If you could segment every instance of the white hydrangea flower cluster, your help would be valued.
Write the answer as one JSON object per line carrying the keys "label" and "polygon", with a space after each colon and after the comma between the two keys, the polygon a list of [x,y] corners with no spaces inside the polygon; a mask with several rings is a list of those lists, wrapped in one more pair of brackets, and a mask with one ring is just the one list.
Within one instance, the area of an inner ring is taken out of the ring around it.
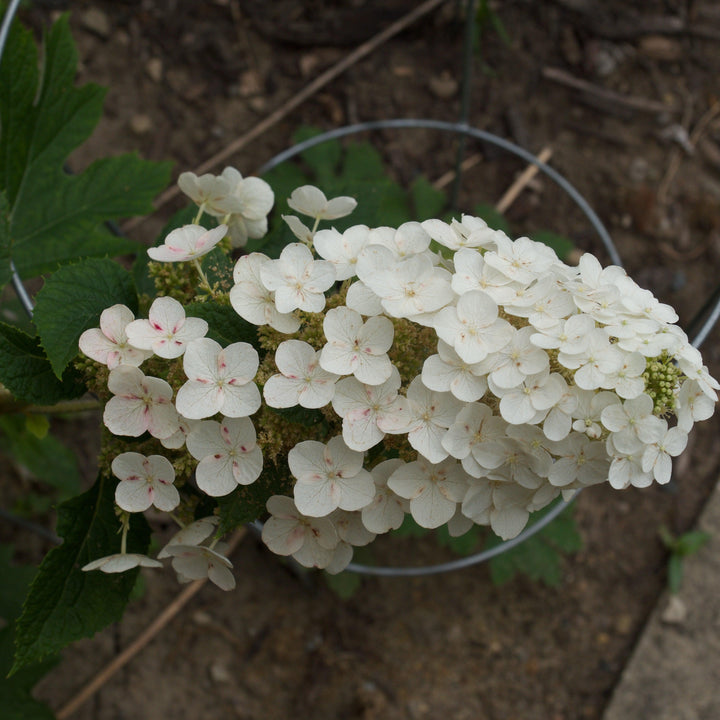
{"label": "white hydrangea flower cluster", "polygon": [[[273,552],[337,573],[350,562],[353,549],[400,525],[407,513],[426,529],[448,524],[452,534],[462,534],[474,523],[488,526],[504,540],[520,534],[532,512],[588,486],[608,481],[615,489],[669,482],[672,458],[684,451],[691,425],[712,415],[719,387],[676,322],[678,316],[616,267],[603,268],[593,256],[585,253],[576,268],[563,264],[549,247],[523,237],[514,241],[476,217],[406,223],[397,228],[356,225],[344,231],[317,228],[319,221],[348,215],[356,206],[352,198],[327,199],[319,189],[306,186],[295,191],[288,202],[295,211],[315,219],[311,229],[295,216],[283,216],[298,242],[287,245],[276,260],[258,252],[241,256],[235,265],[229,302],[239,316],[275,340],[271,347],[238,342],[223,347],[207,337],[207,322],[186,316],[181,304],[170,298],[156,298],[146,320],[135,320],[127,307],[115,306],[102,313],[100,328],[87,331],[79,342],[84,353],[110,368],[104,423],[116,435],[136,437],[148,432],[167,448],[185,448],[194,461],[196,487],[215,498],[256,481],[263,472],[264,446],[273,432],[262,426],[262,405],[279,410],[298,406],[322,414],[325,422],[303,429],[307,437],[287,448],[286,461],[292,476],[292,496],[276,495],[268,499],[263,539]],[[229,215],[245,214],[245,229],[251,237],[266,230],[267,192],[254,180],[226,170],[218,179],[182,175],[180,186],[206,211],[237,225]],[[123,511],[172,510],[180,501],[171,464],[163,457],[125,453],[114,459],[112,469],[120,480],[115,500]],[[163,551],[185,580],[209,573],[221,587],[230,586],[228,561],[206,544],[209,533],[189,533]],[[152,257],[164,261],[189,261],[210,250],[229,230],[224,224],[210,231],[193,224],[171,235]],[[176,393],[165,379],[145,376],[139,366],[151,355],[181,362],[185,380]]]}

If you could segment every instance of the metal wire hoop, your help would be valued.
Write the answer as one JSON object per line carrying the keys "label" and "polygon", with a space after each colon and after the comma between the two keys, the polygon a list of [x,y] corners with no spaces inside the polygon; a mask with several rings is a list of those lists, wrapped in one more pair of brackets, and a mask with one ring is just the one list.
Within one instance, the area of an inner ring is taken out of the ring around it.
{"label": "metal wire hoop", "polygon": [[[371,130],[416,128],[437,130],[476,139],[497,147],[535,166],[561,188],[578,206],[600,238],[612,262],[622,267],[620,256],[605,226],[578,190],[562,175],[527,150],[495,134],[469,126],[465,122],[453,123],[428,119],[413,119],[401,118],[365,122],[333,129],[299,143],[277,154],[260,168],[259,174],[265,173],[310,148],[328,141]],[[366,575],[402,577],[431,575],[461,569],[484,562],[518,545],[538,533],[564,511],[580,491],[571,500],[560,502],[516,537],[487,550],[451,561],[432,565],[413,567],[372,566],[351,562],[344,570]],[[255,529],[261,529],[261,524],[255,523]]]}

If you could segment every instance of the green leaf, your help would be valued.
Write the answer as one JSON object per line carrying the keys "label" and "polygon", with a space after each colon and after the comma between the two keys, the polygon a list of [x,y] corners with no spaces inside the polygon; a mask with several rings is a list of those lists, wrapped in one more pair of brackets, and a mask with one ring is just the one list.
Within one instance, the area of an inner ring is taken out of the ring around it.
{"label": "green leaf", "polygon": [[32,697],[27,690],[19,686],[11,680],[3,678],[0,681],[0,705],[3,709],[3,720],[54,720],[55,716],[48,706]]}
{"label": "green leaf", "polygon": [[[498,585],[505,583],[518,574],[523,574],[535,581],[540,581],[549,586],[556,586],[562,581],[562,567],[561,562],[563,555],[578,551],[583,545],[573,517],[571,505],[547,526],[518,545],[492,558],[489,562],[492,582]],[[493,535],[487,542],[487,547],[494,547],[502,541]],[[553,504],[536,515],[535,522],[541,518],[556,505]]]}
{"label": "green leaf", "polygon": [[36,568],[29,566],[14,565],[12,561],[14,549],[12,545],[0,544],[0,576],[4,579],[0,586],[0,617],[9,622],[20,614],[24,597],[30,584],[36,573]]}
{"label": "green leaf", "polygon": [[690,531],[682,535],[677,539],[674,552],[684,557],[696,553],[710,540],[711,536],[709,533],[702,531]]}
{"label": "green leaf", "polygon": [[217,283],[220,289],[227,292],[233,287],[233,270],[234,264],[232,260],[224,250],[220,247],[216,247],[202,258],[201,267],[212,287]]}
{"label": "green leaf", "polygon": [[59,500],[63,501],[79,493],[81,488],[81,480],[76,455],[55,437],[49,434],[39,438],[28,430],[23,416],[0,416],[0,448],[13,458],[15,462],[28,470],[31,474],[60,491]]}
{"label": "green leaf", "polygon": [[418,176],[413,183],[411,187],[411,193],[415,214],[415,219],[420,222],[432,218],[439,217],[446,204],[446,194],[441,190],[437,189],[423,176]]}
{"label": "green leaf", "polygon": [[11,280],[12,275],[10,262],[11,260],[11,240],[9,218],[9,214],[10,210],[5,191],[0,191],[0,289]]}
{"label": "green leaf", "polygon": [[54,269],[59,265],[80,257],[114,255],[134,252],[139,244],[124,238],[116,237],[100,226],[107,220],[151,212],[153,196],[168,183],[170,164],[146,162],[131,154],[96,161],[81,174],[71,177],[64,172],[63,165],[68,155],[88,137],[98,122],[102,109],[104,90],[94,84],[77,88],[73,85],[77,69],[77,55],[69,29],[67,16],[62,16],[49,31],[45,44],[39,87],[37,73],[17,72],[18,58],[32,66],[37,67],[37,54],[24,31],[15,31],[14,55],[0,67],[0,78],[3,134],[0,145],[6,170],[4,181],[12,208],[10,234],[13,239],[12,255],[19,273],[25,279]]}
{"label": "green leaf", "polygon": [[362,578],[359,573],[351,572],[343,572],[336,574],[332,574],[325,572],[323,575],[326,583],[331,590],[339,597],[344,600],[352,598],[359,590],[362,585]]}
{"label": "green leaf", "polygon": [[532,234],[532,239],[542,243],[553,249],[560,260],[564,260],[575,248],[574,243],[566,237],[551,231],[539,231]]}
{"label": "green leaf", "polygon": [[279,468],[271,463],[266,463],[260,476],[254,483],[244,486],[239,486],[231,493],[218,499],[218,506],[220,521],[218,533],[224,534],[240,526],[258,519],[266,515],[266,502],[272,495],[281,494],[291,494],[292,484],[289,480],[290,476],[289,467]]}
{"label": "green leaf", "polygon": [[78,339],[84,330],[98,325],[100,316],[103,310],[117,303],[126,304],[133,312],[137,312],[137,298],[131,274],[117,263],[107,258],[91,258],[58,269],[46,282],[38,294],[34,318],[44,348],[58,378],[72,359],[78,354]]}
{"label": "green leaf", "polygon": [[673,554],[669,557],[668,564],[668,588],[671,593],[676,594],[679,592],[681,587],[683,574],[683,557],[680,555]]}
{"label": "green leaf", "polygon": [[50,423],[46,415],[38,414],[27,414],[25,418],[24,426],[28,433],[40,440],[44,439],[48,434],[50,427]]}
{"label": "green leaf", "polygon": [[481,528],[475,524],[466,532],[460,536],[450,536],[447,525],[444,525],[436,530],[438,544],[449,548],[458,555],[466,556],[475,551],[479,543],[481,532]]}
{"label": "green leaf", "polygon": [[475,206],[475,214],[487,223],[490,228],[501,231],[509,235],[511,231],[509,223],[503,215],[491,205],[482,203]]}
{"label": "green leaf", "polygon": [[65,371],[59,380],[56,376],[49,360],[40,346],[38,338],[33,338],[20,330],[4,323],[0,323],[0,380],[15,397],[28,403],[45,404],[49,405],[64,399],[70,399],[82,395],[85,389],[76,372],[71,368]]}
{"label": "green leaf", "polygon": [[[327,140],[301,153],[302,159],[312,170],[320,187],[327,186],[334,177],[342,155],[342,146],[338,140]],[[318,128],[310,127],[302,127],[294,134],[293,141],[297,144],[322,133]]]}
{"label": "green leaf", "polygon": [[368,141],[359,143],[352,143],[347,146],[343,160],[342,175],[346,182],[363,182],[383,179],[387,176],[381,155]]}
{"label": "green leaf", "polygon": [[215,303],[205,303],[197,302],[186,305],[186,315],[201,318],[207,321],[209,328],[207,336],[224,346],[237,342],[246,342],[254,346],[257,346],[257,327],[241,318],[230,305],[219,305]]}
{"label": "green leaf", "polygon": [[[120,619],[137,576],[137,569],[125,573],[110,575],[98,571],[84,572],[79,568],[92,560],[119,552],[120,547],[119,524],[114,511],[114,478],[100,476],[89,491],[63,504],[59,509],[58,534],[65,539],[62,545],[53,549],[44,559],[32,584],[21,616],[17,623],[16,654],[12,672],[39,660],[78,639],[91,636],[109,624]],[[128,552],[145,553],[149,543],[149,527],[142,514],[132,514],[128,537]]]}

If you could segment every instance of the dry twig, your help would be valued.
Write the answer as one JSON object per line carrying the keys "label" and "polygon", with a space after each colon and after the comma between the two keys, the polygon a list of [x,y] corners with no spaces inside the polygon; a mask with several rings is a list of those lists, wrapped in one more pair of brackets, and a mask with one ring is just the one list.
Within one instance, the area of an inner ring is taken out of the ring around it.
{"label": "dry twig", "polygon": [[[531,181],[539,171],[539,167],[534,164],[530,164],[517,178],[506,191],[497,203],[496,208],[500,213],[504,213],[512,204],[523,190]],[[546,163],[554,153],[550,146],[545,146],[538,155],[538,160],[542,163]]]}
{"label": "dry twig", "polygon": [[657,101],[641,97],[625,95],[599,86],[588,81],[578,78],[559,68],[551,67],[544,67],[541,74],[547,79],[588,94],[611,105],[617,105],[632,110],[656,114],[663,113],[676,113],[680,108],[675,105],[670,105]]}

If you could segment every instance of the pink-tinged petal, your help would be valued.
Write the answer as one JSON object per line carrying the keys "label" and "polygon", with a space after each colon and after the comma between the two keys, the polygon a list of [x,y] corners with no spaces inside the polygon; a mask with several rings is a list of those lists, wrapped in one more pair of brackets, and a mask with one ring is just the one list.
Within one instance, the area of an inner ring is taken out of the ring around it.
{"label": "pink-tinged petal", "polygon": [[153,505],[159,510],[165,512],[171,512],[180,504],[180,497],[177,489],[173,484],[167,483],[154,483],[154,494]]}
{"label": "pink-tinged petal", "polygon": [[305,540],[305,527],[299,524],[296,517],[289,518],[272,516],[263,524],[262,536],[263,542],[275,553],[282,556],[288,556],[298,551],[302,546]]}
{"label": "pink-tinged petal", "polygon": [[138,437],[147,431],[148,422],[147,415],[147,406],[140,400],[117,396],[110,399],[106,404],[103,415],[103,422],[114,435]]}
{"label": "pink-tinged petal", "polygon": [[111,464],[111,470],[116,477],[122,480],[132,476],[143,477],[146,475],[146,462],[147,458],[142,454],[135,452],[125,452],[115,457]]}
{"label": "pink-tinged petal", "polygon": [[217,379],[218,372],[217,361],[218,355],[222,352],[222,347],[215,341],[209,338],[200,338],[190,342],[183,357],[183,366],[186,376],[191,380],[202,380],[213,382]]}
{"label": "pink-tinged petal", "polygon": [[248,485],[253,483],[260,476],[263,466],[263,462],[262,451],[256,446],[233,459],[232,466],[233,477],[238,485]]}
{"label": "pink-tinged petal", "polygon": [[222,391],[214,383],[189,380],[179,389],[175,403],[179,413],[190,419],[202,419],[210,417],[219,411],[222,406]]}
{"label": "pink-tinged petal", "polygon": [[140,349],[148,350],[152,349],[153,345],[159,338],[159,331],[154,328],[148,320],[140,319],[129,323],[126,329],[128,340],[131,344]]}
{"label": "pink-tinged petal", "polygon": [[325,446],[323,443],[316,441],[302,441],[289,451],[288,456],[288,461],[290,470],[294,477],[305,482],[320,481],[326,474],[329,469],[324,457]]}
{"label": "pink-tinged petal", "polygon": [[316,362],[316,352],[314,348],[305,342],[297,340],[288,340],[279,344],[275,353],[275,362],[278,369],[282,374],[288,377],[299,377],[308,372],[308,367]]}
{"label": "pink-tinged petal", "polygon": [[295,380],[292,380],[282,375],[276,374],[268,379],[263,388],[263,395],[267,404],[271,407],[276,408],[285,408],[297,406],[299,403],[299,396],[303,386]]}
{"label": "pink-tinged petal", "polygon": [[152,327],[159,332],[174,334],[178,332],[185,322],[185,311],[182,305],[176,299],[169,297],[159,297],[151,305],[148,315],[148,319]]}
{"label": "pink-tinged petal", "polygon": [[238,484],[233,476],[232,467],[232,461],[230,457],[226,455],[209,455],[200,461],[196,469],[196,481],[199,488],[207,494],[213,497],[225,496],[234,490]]}
{"label": "pink-tinged petal", "polygon": [[148,431],[154,437],[160,440],[168,438],[174,434],[179,429],[179,419],[176,407],[169,403],[154,403],[149,410],[147,420]]}
{"label": "pink-tinged petal", "polygon": [[120,482],[116,488],[115,495],[115,503],[121,508],[129,512],[142,512],[148,509],[153,503],[155,495],[153,485],[147,482],[146,477],[132,477]]}
{"label": "pink-tinged petal", "polygon": [[125,329],[128,324],[134,320],[134,315],[131,310],[124,305],[120,304],[116,304],[106,309],[101,313],[99,325],[102,332],[109,340],[117,344],[122,342],[126,339]]}
{"label": "pink-tinged petal", "polygon": [[240,385],[252,380],[257,372],[259,364],[259,355],[253,346],[245,342],[238,342],[227,346],[217,357],[217,364],[216,377],[233,380]]}
{"label": "pink-tinged petal", "polygon": [[141,383],[145,379],[145,375],[137,368],[129,366],[120,366],[110,372],[108,379],[108,388],[114,395],[118,395],[126,397],[139,397],[143,392]]}
{"label": "pink-tinged petal", "polygon": [[246,220],[260,220],[265,218],[272,208],[274,201],[274,193],[267,182],[257,177],[248,177],[243,180],[239,187],[236,194],[241,203],[241,208],[240,212]]}
{"label": "pink-tinged petal", "polygon": [[81,335],[78,342],[80,350],[88,357],[103,364],[108,364],[108,354],[117,352],[117,345],[106,337],[100,329],[96,328],[85,330]]}
{"label": "pink-tinged petal", "polygon": [[208,420],[199,423],[192,429],[187,438],[186,445],[191,455],[197,460],[201,460],[210,455],[219,454],[224,455],[230,447],[221,434],[221,424],[213,420]]}
{"label": "pink-tinged petal", "polygon": [[430,528],[436,528],[448,522],[455,514],[457,503],[452,501],[445,497],[435,483],[430,482],[423,493],[410,501],[410,510],[413,518],[421,527]]}
{"label": "pink-tinged petal", "polygon": [[325,517],[338,507],[338,496],[337,489],[332,482],[305,483],[298,481],[294,487],[294,495],[296,506],[300,512],[309,517]]}
{"label": "pink-tinged petal", "polygon": [[220,410],[225,416],[233,418],[239,418],[246,417],[253,414],[260,408],[262,400],[259,389],[253,382],[241,385],[226,384],[222,390],[222,398]]}

